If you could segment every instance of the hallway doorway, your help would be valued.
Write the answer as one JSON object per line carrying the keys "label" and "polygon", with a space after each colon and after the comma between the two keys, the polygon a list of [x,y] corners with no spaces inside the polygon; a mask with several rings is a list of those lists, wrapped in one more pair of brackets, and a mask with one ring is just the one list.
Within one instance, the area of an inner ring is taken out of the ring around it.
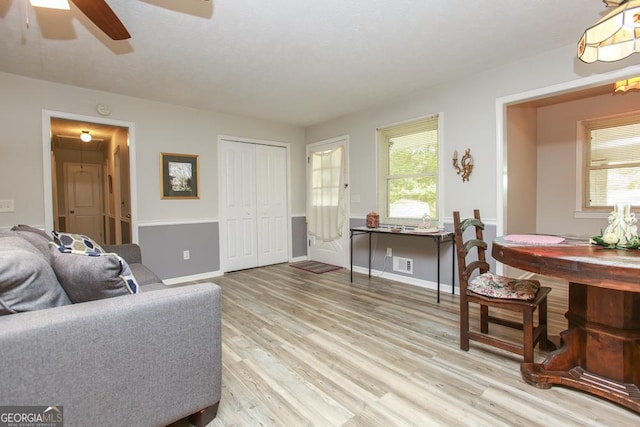
{"label": "hallway doorway", "polygon": [[[47,231],[53,230],[85,234],[102,244],[112,244],[129,243],[134,241],[132,221],[133,212],[131,182],[130,128],[110,121],[94,122],[92,118],[52,114],[44,123],[49,125],[49,138],[45,153],[50,155],[49,164],[50,203],[45,203],[46,208],[50,208],[45,217]],[[45,185],[47,182],[47,159],[45,159]],[[80,139],[83,133],[88,141]]]}

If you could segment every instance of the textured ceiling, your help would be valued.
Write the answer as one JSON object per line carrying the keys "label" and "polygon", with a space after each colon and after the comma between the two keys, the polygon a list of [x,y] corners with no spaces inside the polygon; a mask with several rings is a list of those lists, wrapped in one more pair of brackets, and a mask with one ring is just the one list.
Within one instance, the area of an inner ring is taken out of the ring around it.
{"label": "textured ceiling", "polygon": [[607,11],[601,0],[210,0],[107,0],[132,35],[131,40],[115,42],[109,39],[71,4],[71,11],[35,10],[24,0],[1,0],[0,5],[0,70],[30,77],[203,109],[267,119],[304,126],[354,112],[473,71],[488,69],[548,50],[575,43],[586,28],[598,20]]}

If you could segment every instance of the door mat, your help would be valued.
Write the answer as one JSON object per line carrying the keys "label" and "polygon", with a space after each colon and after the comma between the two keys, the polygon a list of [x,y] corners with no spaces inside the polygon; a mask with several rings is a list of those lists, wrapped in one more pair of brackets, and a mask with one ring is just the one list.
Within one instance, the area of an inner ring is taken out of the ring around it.
{"label": "door mat", "polygon": [[337,266],[319,262],[315,261],[302,261],[299,262],[288,264],[292,267],[299,269],[317,274],[320,274],[341,269],[342,267]]}

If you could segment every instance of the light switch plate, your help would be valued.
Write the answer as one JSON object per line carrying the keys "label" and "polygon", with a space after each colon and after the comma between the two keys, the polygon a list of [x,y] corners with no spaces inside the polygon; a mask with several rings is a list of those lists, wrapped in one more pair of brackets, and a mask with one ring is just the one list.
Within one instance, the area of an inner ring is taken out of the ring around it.
{"label": "light switch plate", "polygon": [[14,212],[15,210],[14,204],[14,200],[6,199],[4,200],[0,200],[0,212]]}

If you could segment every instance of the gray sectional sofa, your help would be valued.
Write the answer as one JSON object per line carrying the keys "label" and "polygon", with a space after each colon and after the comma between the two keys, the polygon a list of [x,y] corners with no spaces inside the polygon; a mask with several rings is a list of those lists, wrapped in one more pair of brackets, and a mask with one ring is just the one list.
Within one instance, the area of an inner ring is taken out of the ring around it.
{"label": "gray sectional sofa", "polygon": [[[187,417],[193,424],[204,425],[215,417],[221,394],[221,289],[212,283],[167,288],[157,276],[143,265],[139,245],[104,246],[105,251],[117,253],[130,268],[139,288],[139,293],[115,296],[113,286],[100,298],[73,303],[70,295],[85,297],[83,293],[67,292],[59,283],[53,266],[74,259],[81,263],[63,273],[68,276],[75,271],[81,271],[78,281],[65,276],[65,285],[84,291],[96,283],[86,283],[114,266],[113,257],[52,258],[61,256],[49,244],[50,238],[41,231],[23,226],[0,232],[0,362],[0,406],[62,406],[65,426],[164,426]],[[88,262],[102,263],[102,270],[89,271]],[[108,288],[114,282],[110,278],[104,282]],[[124,273],[119,271],[116,275],[122,278]]]}

